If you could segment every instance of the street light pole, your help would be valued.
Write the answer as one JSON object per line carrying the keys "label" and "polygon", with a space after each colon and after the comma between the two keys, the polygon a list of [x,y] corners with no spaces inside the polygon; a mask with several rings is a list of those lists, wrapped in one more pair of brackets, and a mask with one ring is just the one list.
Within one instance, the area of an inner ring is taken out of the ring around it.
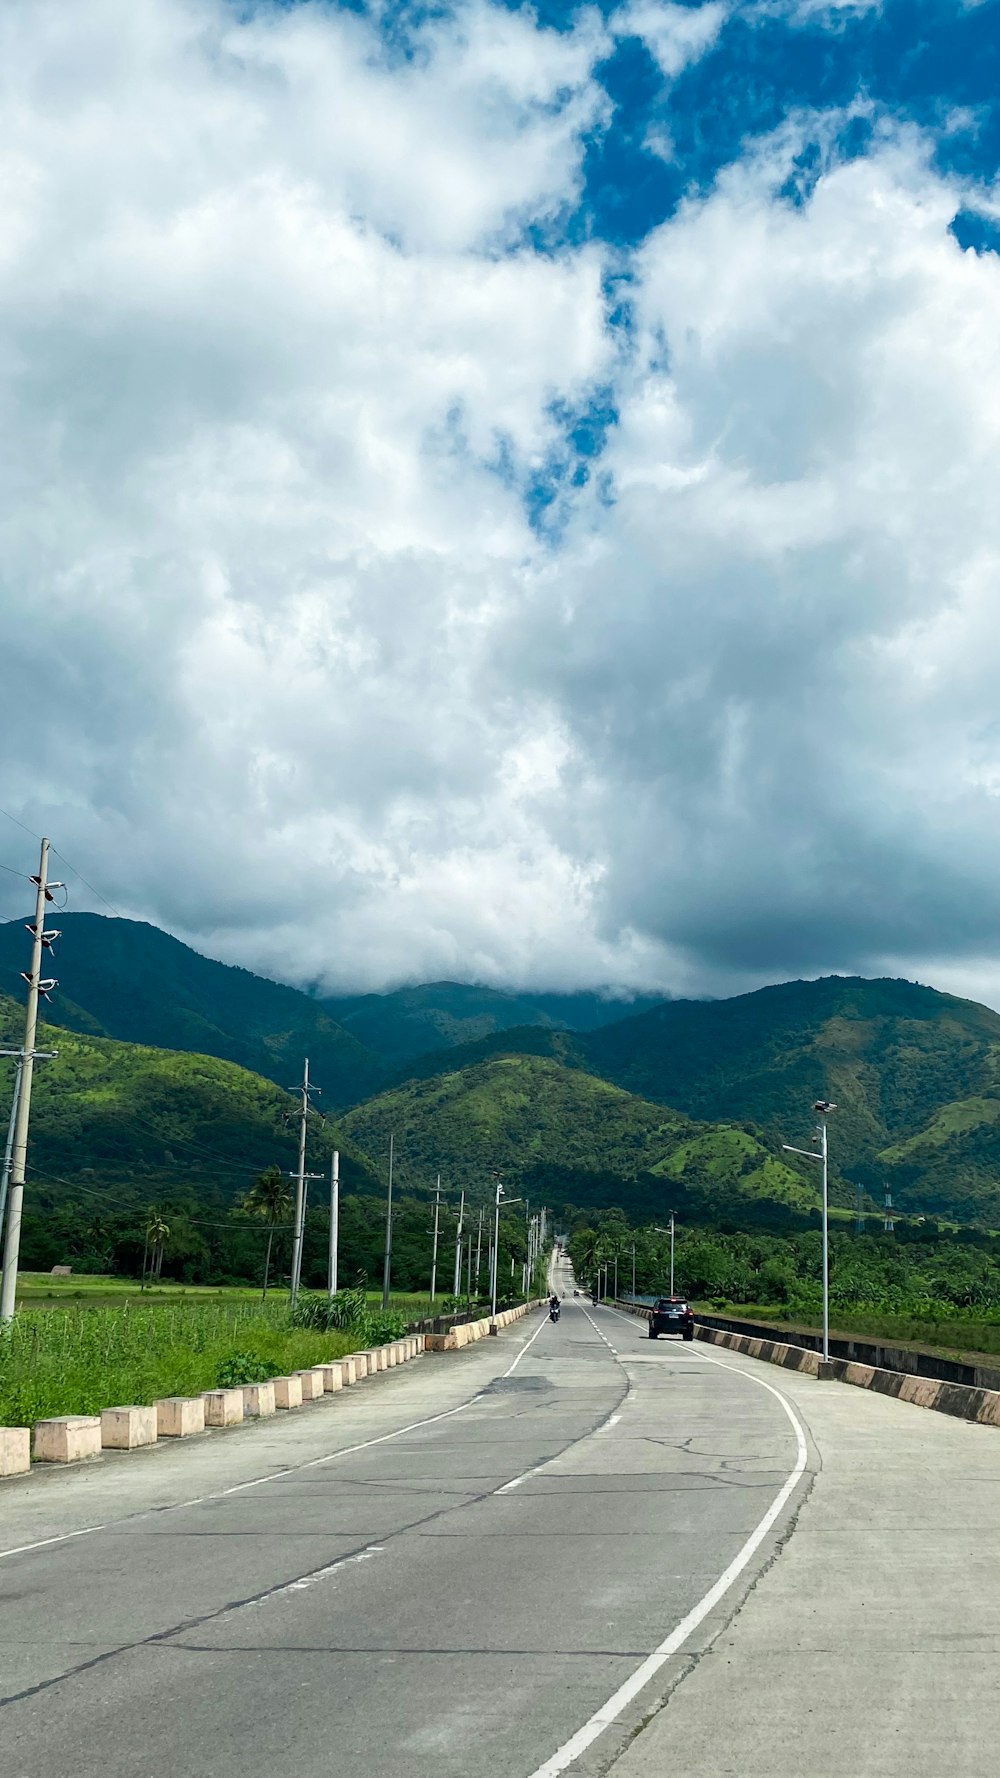
{"label": "street light pole", "polygon": [[828,1101],[816,1101],[813,1107],[818,1116],[817,1135],[819,1142],[819,1150],[803,1150],[788,1144],[782,1144],[783,1151],[792,1152],[821,1164],[822,1184],[822,1279],[823,1315],[822,1356],[825,1363],[829,1361],[829,1215],[828,1194],[828,1144],[827,1121],[828,1115],[836,1110],[836,1105]]}
{"label": "street light pole", "polygon": [[339,1222],[339,1151],[334,1150],[331,1161],[331,1197],[328,1265],[328,1295],[331,1299],[336,1295],[338,1288]]}
{"label": "street light pole", "polygon": [[675,1212],[671,1210],[670,1217],[670,1296],[674,1296],[675,1282]]}

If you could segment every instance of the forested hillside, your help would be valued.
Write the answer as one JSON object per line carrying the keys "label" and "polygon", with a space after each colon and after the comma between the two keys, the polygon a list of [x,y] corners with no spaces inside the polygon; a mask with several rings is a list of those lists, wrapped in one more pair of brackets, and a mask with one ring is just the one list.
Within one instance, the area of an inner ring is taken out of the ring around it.
{"label": "forested hillside", "polygon": [[[287,1171],[295,1166],[297,1151],[297,1101],[272,1083],[236,1065],[215,1058],[122,1043],[43,1025],[39,1031],[39,1047],[58,1050],[57,1059],[40,1062],[35,1068],[29,1156],[29,1177],[60,1195],[63,1183],[116,1197],[141,1195],[147,1199],[166,1188],[194,1185],[230,1201],[246,1189],[258,1173],[274,1164]],[[24,1011],[13,1001],[0,997],[0,1043],[7,1045],[19,1035]],[[324,1166],[336,1142],[333,1127],[315,1119],[310,1136],[310,1152]],[[346,1142],[343,1166],[347,1185],[374,1185],[374,1176]],[[5,1062],[3,1103],[8,1103],[13,1071],[11,1062]]]}
{"label": "forested hillside", "polygon": [[[320,1004],[298,990],[206,958],[153,925],[83,913],[60,913],[57,923],[62,933],[51,968],[60,985],[46,1012],[56,1026],[133,1043],[221,1057],[290,1088],[300,1079],[306,1055],[329,1108],[354,1102],[374,1090],[386,1076],[382,1063],[339,1026]],[[27,938],[21,921],[0,926],[0,992],[21,996],[20,973],[28,964]]]}
{"label": "forested hillside", "polygon": [[498,1168],[514,1182],[530,1173],[537,1182],[550,1167],[568,1175],[587,1175],[606,1203],[619,1202],[624,1185],[644,1173],[662,1181],[661,1196],[666,1206],[672,1181],[706,1191],[719,1205],[762,1199],[806,1209],[816,1203],[816,1182],[804,1182],[744,1129],[732,1126],[707,1127],[546,1057],[507,1056],[425,1080],[410,1082],[378,1096],[346,1114],[341,1123],[357,1148],[368,1155],[384,1155],[394,1134],[400,1180],[424,1179],[440,1170],[448,1185],[480,1189]]}

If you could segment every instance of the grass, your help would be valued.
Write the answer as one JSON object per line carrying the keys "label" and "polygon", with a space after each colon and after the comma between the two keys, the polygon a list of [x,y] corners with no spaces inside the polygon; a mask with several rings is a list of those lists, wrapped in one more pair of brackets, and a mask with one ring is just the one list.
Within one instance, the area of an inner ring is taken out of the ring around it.
{"label": "grass", "polygon": [[283,1374],[349,1353],[359,1343],[351,1334],[319,1332],[291,1327],[285,1302],[123,1302],[118,1306],[101,1305],[19,1310],[9,1332],[0,1341],[0,1425],[26,1425],[57,1414],[96,1413],[106,1406],[147,1403],[169,1394],[193,1395],[217,1385],[221,1367],[238,1356],[264,1367],[267,1375]]}
{"label": "grass", "polygon": [[[132,1304],[182,1303],[196,1306],[206,1303],[261,1303],[259,1287],[181,1284],[168,1280],[141,1288],[140,1281],[115,1275],[75,1274],[67,1278],[53,1277],[48,1273],[22,1272],[18,1281],[17,1302],[20,1307],[72,1306],[87,1307]],[[390,1295],[390,1309],[414,1319],[429,1315],[432,1311],[427,1293],[401,1292]],[[267,1304],[281,1304],[287,1300],[287,1287],[273,1287],[268,1294]],[[368,1302],[374,1308],[381,1308],[381,1291],[369,1291]],[[436,1313],[442,1313],[443,1294],[439,1293],[435,1306]]]}

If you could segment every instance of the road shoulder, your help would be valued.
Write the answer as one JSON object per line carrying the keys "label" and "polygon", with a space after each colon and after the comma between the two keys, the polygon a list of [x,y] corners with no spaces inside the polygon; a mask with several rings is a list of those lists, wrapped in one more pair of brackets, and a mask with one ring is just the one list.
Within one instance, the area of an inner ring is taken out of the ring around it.
{"label": "road shoulder", "polygon": [[[1000,1630],[1000,1433],[834,1383],[784,1374],[780,1387],[811,1430],[821,1466],[780,1558],[763,1573],[728,1626],[692,1662],[679,1657],[661,1706],[610,1769],[614,1778],[661,1778],[665,1771],[683,1772],[686,1778],[937,1778],[983,1778],[995,1768],[1000,1735],[1000,1694],[995,1683]],[[734,1358],[733,1367],[774,1377],[768,1366]]]}

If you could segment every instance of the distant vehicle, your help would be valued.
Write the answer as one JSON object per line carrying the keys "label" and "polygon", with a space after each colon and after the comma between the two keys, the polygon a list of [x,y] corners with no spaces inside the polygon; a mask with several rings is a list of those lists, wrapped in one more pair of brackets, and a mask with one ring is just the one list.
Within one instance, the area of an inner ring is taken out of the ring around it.
{"label": "distant vehicle", "polygon": [[688,1341],[694,1339],[694,1324],[693,1311],[686,1299],[674,1296],[661,1298],[656,1301],[651,1311],[648,1330],[649,1338],[656,1339],[659,1334],[678,1334]]}
{"label": "distant vehicle", "polygon": [[573,1293],[574,1297],[579,1297],[580,1294],[579,1289],[574,1288]]}

